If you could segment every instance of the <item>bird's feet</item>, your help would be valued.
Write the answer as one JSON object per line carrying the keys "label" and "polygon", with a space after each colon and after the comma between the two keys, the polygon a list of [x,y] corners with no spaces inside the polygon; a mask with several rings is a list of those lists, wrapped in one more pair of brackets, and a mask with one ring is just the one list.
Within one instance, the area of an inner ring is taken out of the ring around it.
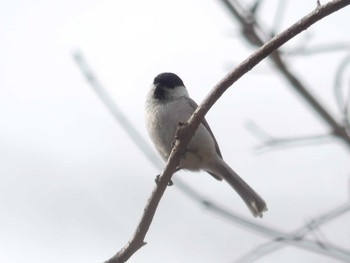
{"label": "bird's feet", "polygon": [[[155,179],[155,182],[158,186],[160,175],[161,174],[158,174]],[[167,185],[170,186],[172,186],[174,183],[173,184],[172,180],[170,180]]]}

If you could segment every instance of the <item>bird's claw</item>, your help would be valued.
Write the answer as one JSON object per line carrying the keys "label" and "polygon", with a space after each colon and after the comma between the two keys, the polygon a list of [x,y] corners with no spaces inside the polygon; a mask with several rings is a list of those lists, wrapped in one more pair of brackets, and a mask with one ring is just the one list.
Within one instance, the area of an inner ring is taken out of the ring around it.
{"label": "bird's claw", "polygon": [[[155,179],[155,182],[158,186],[160,175],[161,174],[158,174]],[[172,186],[174,183],[173,184],[172,180],[170,180],[167,185],[170,186]]]}

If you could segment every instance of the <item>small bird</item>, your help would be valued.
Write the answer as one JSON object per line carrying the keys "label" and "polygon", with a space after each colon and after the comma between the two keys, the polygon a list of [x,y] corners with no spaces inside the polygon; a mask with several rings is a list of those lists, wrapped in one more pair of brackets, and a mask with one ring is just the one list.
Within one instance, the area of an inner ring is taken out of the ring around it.
{"label": "small bird", "polygon": [[[152,85],[147,97],[145,111],[145,116],[146,126],[150,137],[156,149],[162,158],[167,161],[172,149],[175,140],[175,136],[179,123],[187,121],[198,106],[190,97],[182,80],[175,73],[161,73],[155,77]],[[176,171],[183,169],[193,171],[204,170],[216,179],[221,181],[223,179],[237,192],[246,204],[254,217],[262,217],[267,208],[265,201],[224,161],[217,142],[206,120],[203,119],[187,147],[183,157],[181,159]]]}

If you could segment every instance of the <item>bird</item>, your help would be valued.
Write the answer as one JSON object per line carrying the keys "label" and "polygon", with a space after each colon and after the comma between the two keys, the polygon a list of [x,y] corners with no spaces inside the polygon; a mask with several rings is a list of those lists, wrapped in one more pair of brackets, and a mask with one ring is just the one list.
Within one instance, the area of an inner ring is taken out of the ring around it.
{"label": "bird", "polygon": [[[145,120],[146,126],[149,136],[161,158],[165,161],[167,161],[172,150],[178,125],[187,121],[198,106],[194,100],[190,98],[187,90],[183,82],[175,73],[166,72],[160,74],[155,77],[148,92],[145,105]],[[195,133],[191,139],[182,157],[176,170],[203,171],[208,173],[216,179],[220,181],[224,180],[235,190],[245,203],[254,217],[263,217],[263,213],[267,210],[266,202],[224,161],[217,141],[206,119],[203,119]]]}

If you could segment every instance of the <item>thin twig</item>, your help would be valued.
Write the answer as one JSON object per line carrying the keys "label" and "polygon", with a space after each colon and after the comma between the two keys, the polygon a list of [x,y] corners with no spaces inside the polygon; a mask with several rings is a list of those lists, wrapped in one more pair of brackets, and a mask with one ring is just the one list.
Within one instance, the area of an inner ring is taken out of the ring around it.
{"label": "thin twig", "polygon": [[346,104],[346,100],[344,97],[342,87],[343,87],[342,83],[344,76],[345,71],[347,67],[350,63],[350,55],[348,55],[341,61],[336,71],[335,78],[334,89],[334,93],[337,104],[340,112],[343,113],[344,113],[345,107],[347,103]]}
{"label": "thin twig", "polygon": [[114,102],[111,97],[103,86],[98,79],[96,75],[88,64],[80,50],[79,52],[77,49],[73,54],[73,57],[86,79],[106,107],[113,116],[123,128],[128,135],[135,143],[144,155],[157,167],[161,169],[164,164],[152,149],[142,136],[123,113],[121,109]]}
{"label": "thin twig", "polygon": [[345,128],[348,135],[350,136],[350,85],[349,83],[349,88],[347,101],[345,105],[344,112],[344,118]]}
{"label": "thin twig", "polygon": [[334,138],[331,134],[309,135],[294,137],[274,137],[269,134],[254,122],[251,121],[246,124],[246,128],[259,140],[263,143],[255,147],[257,153],[261,153],[266,152],[270,150],[274,150],[277,148],[282,149],[286,149],[292,147],[298,147],[312,144],[316,144],[328,142]]}
{"label": "thin twig", "polygon": [[342,81],[344,77],[345,70],[350,63],[350,55],[347,55],[341,62],[337,69],[335,79],[334,92],[337,104],[340,111],[343,115],[344,126],[347,133],[350,137],[350,83],[347,83],[348,88],[347,89],[347,95],[343,94],[342,89]]}
{"label": "thin twig", "polygon": [[[211,207],[211,203],[206,206],[218,214],[227,219],[241,225],[242,227],[246,227],[250,229],[254,229],[258,233],[274,238],[273,244],[272,245],[276,247],[280,244],[282,245],[290,245],[325,255],[345,262],[350,262],[350,252],[345,249],[340,248],[331,244],[326,243],[322,244],[304,238],[305,234],[313,228],[325,221],[325,218],[320,217],[318,221],[312,222],[305,226],[303,226],[297,234],[290,234],[265,226],[256,223],[252,221],[247,219],[242,221],[235,213],[229,212],[225,209],[223,209],[219,206]],[[338,208],[328,215],[329,220],[337,216],[350,210],[350,205],[348,204],[339,208]],[[272,251],[271,247],[267,247],[267,250],[270,254]]]}
{"label": "thin twig", "polygon": [[[294,237],[294,240],[301,240],[311,231],[318,228],[322,225],[350,211],[350,205],[348,201],[347,203],[334,209],[312,220],[308,223],[294,231],[294,232],[290,234]],[[240,258],[236,263],[249,263],[255,261],[255,260],[282,248],[287,244],[283,242],[286,238],[281,236],[269,242],[264,244],[257,247]],[[348,250],[348,256],[342,259],[346,262],[350,260],[349,256],[350,252]],[[324,248],[320,248],[326,251],[329,244],[325,244]]]}
{"label": "thin twig", "polygon": [[332,44],[323,45],[307,47],[303,46],[296,48],[288,50],[285,50],[281,51],[281,55],[296,56],[315,55],[327,53],[332,52],[349,51],[350,49],[350,43],[336,43]]}
{"label": "thin twig", "polygon": [[214,88],[206,98],[200,105],[188,121],[178,129],[175,143],[166,166],[159,179],[158,184],[153,191],[145,207],[144,212],[135,232],[128,243],[114,256],[106,262],[110,263],[125,262],[139,249],[145,244],[144,239],[149,228],[160,200],[174,172],[185,149],[205,115],[213,105],[230,86],[274,51],[289,40],[321,19],[350,4],[349,0],[337,0],[329,3],[318,8],[283,32],[275,37],[265,44],[245,60],[235,69],[223,78]]}
{"label": "thin twig", "polygon": [[255,15],[257,12],[263,1],[264,0],[255,0],[254,4],[251,6],[250,11],[251,13]]}

